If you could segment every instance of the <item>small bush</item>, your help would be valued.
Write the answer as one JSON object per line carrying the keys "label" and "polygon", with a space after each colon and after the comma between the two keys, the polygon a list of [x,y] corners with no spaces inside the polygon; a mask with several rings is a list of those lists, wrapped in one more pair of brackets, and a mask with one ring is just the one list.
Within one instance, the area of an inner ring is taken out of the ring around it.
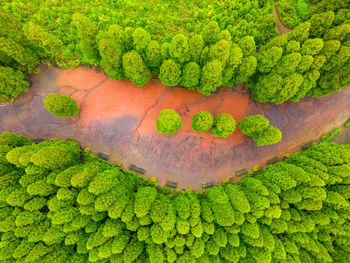
{"label": "small bush", "polygon": [[193,116],[192,121],[192,126],[193,130],[200,132],[205,132],[209,130],[212,126],[213,122],[213,117],[211,113],[207,111],[201,111]]}
{"label": "small bush", "polygon": [[156,122],[156,130],[161,133],[168,135],[174,134],[177,131],[182,127],[182,122],[180,117],[178,113],[173,110],[169,109],[165,109],[161,111],[159,116]]}
{"label": "small bush", "polygon": [[213,122],[213,125],[211,129],[212,135],[220,137],[225,138],[233,133],[236,127],[236,122],[232,115],[225,113],[223,113],[216,116]]}
{"label": "small bush", "polygon": [[48,111],[54,115],[62,118],[71,117],[76,117],[79,110],[79,108],[77,105],[75,100],[74,100],[70,97],[66,95],[53,94],[49,94],[44,100],[44,106]]}

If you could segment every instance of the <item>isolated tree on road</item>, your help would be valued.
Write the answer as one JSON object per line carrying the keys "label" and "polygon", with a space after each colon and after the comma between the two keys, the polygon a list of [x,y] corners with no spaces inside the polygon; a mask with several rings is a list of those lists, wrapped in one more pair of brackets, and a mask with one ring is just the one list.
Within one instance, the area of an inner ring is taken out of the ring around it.
{"label": "isolated tree on road", "polygon": [[193,130],[201,132],[205,132],[209,130],[212,126],[213,122],[213,117],[211,113],[207,111],[201,111],[193,116],[192,121],[192,126]]}
{"label": "isolated tree on road", "polygon": [[211,129],[212,135],[220,137],[225,138],[233,133],[236,127],[236,122],[232,115],[225,113],[223,113],[216,116],[213,122],[213,125]]}
{"label": "isolated tree on road", "polygon": [[263,132],[268,126],[269,124],[269,120],[268,120],[264,117],[261,115],[251,115],[253,116],[249,116],[238,122],[238,127],[241,131],[243,133],[246,135],[251,136],[257,133]]}
{"label": "isolated tree on road", "polygon": [[49,94],[44,100],[44,105],[47,110],[54,115],[62,118],[71,117],[76,117],[79,110],[79,108],[77,105],[76,101],[74,100],[70,97],[66,95],[53,94]]}
{"label": "isolated tree on road", "polygon": [[174,134],[177,131],[182,127],[182,122],[180,117],[178,113],[173,110],[169,109],[165,109],[161,111],[159,116],[156,122],[156,128],[158,132],[168,135]]}

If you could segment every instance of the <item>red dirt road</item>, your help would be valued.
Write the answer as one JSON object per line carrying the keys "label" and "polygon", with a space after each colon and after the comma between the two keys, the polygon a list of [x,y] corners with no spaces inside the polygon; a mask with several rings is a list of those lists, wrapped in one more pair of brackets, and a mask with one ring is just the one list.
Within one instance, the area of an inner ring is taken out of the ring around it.
{"label": "red dirt road", "polygon": [[[35,138],[72,138],[77,140],[84,146],[92,148],[93,152],[101,151],[111,153],[110,161],[121,160],[125,167],[134,164],[145,169],[147,177],[156,176],[160,184],[164,185],[167,179],[177,181],[179,190],[185,187],[200,189],[202,182],[211,181],[217,184],[225,178],[234,176],[236,170],[243,168],[251,169],[255,165],[265,165],[266,160],[276,155],[282,156],[286,153],[300,150],[301,144],[339,126],[350,117],[350,89],[346,88],[335,94],[319,99],[307,98],[296,104],[286,103],[281,105],[263,104],[251,100],[248,93],[243,89],[233,91],[228,88],[221,88],[219,93],[208,96],[184,89],[164,87],[163,85],[149,83],[143,87],[137,87],[129,81],[111,80],[105,74],[79,68],[70,70],[42,67],[42,73],[38,76],[32,76],[34,85],[28,92],[21,95],[14,104],[0,107],[0,132],[9,131]],[[191,117],[200,110],[209,110],[213,115],[225,112],[233,115],[236,120],[240,120],[246,116],[260,113],[268,118],[271,124],[282,130],[282,142],[271,146],[257,147],[249,137],[245,136],[238,130],[225,139],[217,138],[208,133],[199,133],[191,130]],[[42,100],[49,93],[67,94],[76,99],[80,107],[79,117],[74,118],[61,119],[52,115],[44,109]],[[171,136],[166,136],[155,131],[155,121],[160,111],[166,108],[170,108],[180,112],[183,120],[183,126],[179,132]],[[188,113],[184,107],[190,108]]]}

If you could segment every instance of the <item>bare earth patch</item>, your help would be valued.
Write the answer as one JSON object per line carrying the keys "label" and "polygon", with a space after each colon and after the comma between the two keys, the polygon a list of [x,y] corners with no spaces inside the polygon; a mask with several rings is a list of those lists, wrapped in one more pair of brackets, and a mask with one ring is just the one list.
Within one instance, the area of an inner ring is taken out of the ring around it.
{"label": "bare earth patch", "polygon": [[[235,91],[229,88],[220,88],[220,93],[208,96],[202,95],[196,92],[178,88],[171,88],[158,84],[149,83],[143,87],[138,87],[125,80],[110,80],[105,74],[79,68],[70,70],[42,67],[42,73],[38,76],[32,76],[33,86],[28,92],[23,94],[11,105],[0,107],[0,132],[9,131],[35,138],[70,138],[78,140],[83,146],[92,148],[93,152],[103,151],[111,154],[110,161],[121,160],[125,167],[134,164],[145,169],[147,177],[155,176],[162,186],[168,180],[177,181],[179,189],[189,187],[200,190],[202,182],[211,181],[217,184],[225,178],[235,176],[235,171],[244,168],[250,169],[255,165],[265,165],[267,160],[276,155],[281,157],[285,154],[299,150],[301,144],[337,127],[346,121],[350,115],[350,88],[345,88],[339,92],[323,98],[306,98],[298,103],[286,103],[279,105],[258,103],[250,99],[249,93],[240,87]],[[270,120],[271,124],[282,130],[282,142],[271,146],[257,147],[253,141],[238,130],[225,139],[213,137],[210,133],[199,133],[191,130],[191,117],[200,110],[206,110],[216,114],[225,112],[233,115],[236,120],[240,120],[249,115],[261,114]],[[68,94],[77,100],[81,110],[76,118],[59,119],[45,110],[42,101],[48,93]],[[183,127],[178,133],[168,137],[155,131],[155,122],[160,111],[166,108],[174,109],[182,115]]]}

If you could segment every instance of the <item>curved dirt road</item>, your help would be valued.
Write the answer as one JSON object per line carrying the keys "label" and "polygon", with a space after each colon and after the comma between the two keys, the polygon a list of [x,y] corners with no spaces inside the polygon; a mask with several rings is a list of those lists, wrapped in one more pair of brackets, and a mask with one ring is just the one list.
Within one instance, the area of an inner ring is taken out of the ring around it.
{"label": "curved dirt road", "polygon": [[[93,152],[101,151],[111,153],[110,161],[121,160],[126,168],[132,163],[145,169],[147,177],[156,176],[160,184],[164,185],[167,179],[178,182],[178,188],[190,187],[199,190],[202,182],[211,181],[217,184],[225,178],[234,176],[236,170],[243,168],[251,169],[255,165],[266,165],[266,160],[276,155],[282,156],[286,153],[300,150],[301,144],[339,126],[350,117],[350,88],[345,88],[340,92],[319,99],[307,98],[296,104],[286,103],[279,105],[258,103],[250,99],[248,94],[243,88],[233,92],[230,88],[221,88],[219,94],[205,96],[193,91],[182,89],[165,87],[160,84],[148,84],[143,87],[137,87],[128,81],[108,79],[104,74],[80,68],[69,70],[43,67],[40,76],[32,76],[34,85],[28,92],[21,95],[14,104],[0,107],[0,132],[9,131],[35,138],[76,138],[82,145],[92,148]],[[230,136],[225,139],[216,138],[209,133],[196,133],[191,128],[191,118],[197,111],[207,110],[215,114],[226,112],[232,114],[236,120],[240,120],[246,116],[259,113],[267,117],[271,124],[281,129],[283,137],[281,142],[272,146],[257,147],[251,139],[237,130]],[[78,118],[61,119],[50,114],[44,109],[42,101],[47,94],[54,92],[71,95],[81,107]],[[181,113],[184,125],[179,132],[171,136],[166,136],[155,131],[155,121],[160,111],[165,108],[171,108]],[[190,111],[185,110],[186,105]]]}
{"label": "curved dirt road", "polygon": [[277,24],[276,26],[278,31],[280,35],[285,34],[286,34],[290,31],[292,30],[288,28],[281,23],[276,7],[276,5],[273,10],[273,13],[275,17]]}

